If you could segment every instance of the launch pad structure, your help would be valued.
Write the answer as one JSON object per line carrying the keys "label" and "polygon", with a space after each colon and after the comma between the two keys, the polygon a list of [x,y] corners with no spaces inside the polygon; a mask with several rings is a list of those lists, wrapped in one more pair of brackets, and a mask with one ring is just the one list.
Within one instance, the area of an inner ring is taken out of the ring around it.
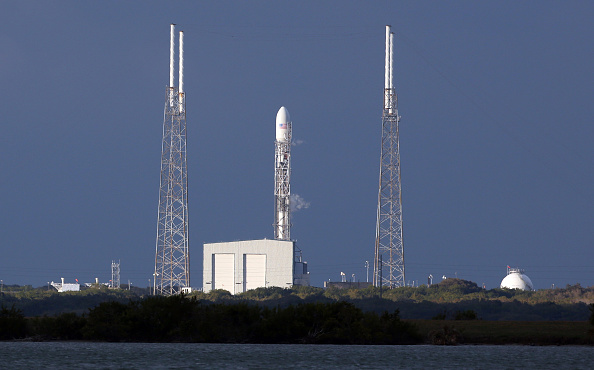
{"label": "launch pad structure", "polygon": [[116,262],[115,260],[112,260],[111,267],[111,275],[112,277],[110,281],[110,288],[119,289],[120,287],[120,261]]}
{"label": "launch pad structure", "polygon": [[186,151],[187,141],[186,108],[183,81],[183,31],[179,31],[179,88],[174,85],[175,25],[171,23],[170,30],[170,69],[169,84],[166,90],[166,99],[164,113],[159,199],[153,291],[159,295],[169,295],[190,291],[189,243],[188,238],[188,194],[187,155]]}
{"label": "launch pad structure", "polygon": [[290,240],[290,230],[291,226],[290,217],[290,191],[291,157],[292,123],[287,109],[283,105],[277,113],[276,120],[275,160],[275,186],[274,190],[275,206],[274,238],[278,240]]}
{"label": "launch pad structure", "polygon": [[402,225],[402,207],[399,138],[399,127],[400,117],[398,113],[398,103],[393,81],[393,41],[394,35],[389,24],[386,28],[384,101],[383,108],[379,183],[377,213],[373,285],[377,287],[384,286],[392,288],[405,286],[405,272]]}
{"label": "launch pad structure", "polygon": [[[183,32],[179,32],[179,88],[174,85],[175,27],[172,23],[170,38],[170,77],[166,92],[164,115],[155,263],[153,290],[155,294],[168,295],[191,291],[190,283],[188,219],[187,129],[185,95],[183,88]],[[402,205],[400,163],[398,103],[393,81],[393,33],[390,26],[386,26],[385,61],[385,76],[377,214],[373,282],[373,286],[394,288],[405,286],[405,272],[402,225]],[[274,237],[277,241],[291,241],[290,230],[290,192],[292,123],[285,107],[281,107],[276,118],[275,165],[275,208]],[[214,263],[212,275],[211,288],[217,286],[217,278],[225,280],[235,275],[235,262],[221,261],[230,274],[217,275],[217,254],[228,246],[215,247],[209,257],[206,253],[204,258],[211,258]],[[293,281],[284,284],[296,284],[295,275],[304,276],[300,284],[309,285],[309,274],[306,269],[306,264],[293,256]],[[245,253],[241,256],[234,252],[239,258],[245,258],[246,266],[257,266],[258,276],[266,264],[266,257],[251,257]],[[295,262],[303,264],[303,272],[295,271]],[[246,275],[257,280],[251,269],[246,267]],[[254,286],[251,281],[242,281],[246,288]]]}
{"label": "launch pad structure", "polygon": [[274,227],[274,240],[243,240],[231,242],[205,243],[203,251],[203,292],[209,292],[214,289],[223,289],[228,291],[232,294],[242,293],[252,289],[272,287],[289,288],[293,286],[309,286],[310,278],[306,262],[302,260],[302,254],[295,241],[290,239],[290,202],[291,148],[292,124],[288,110],[283,106],[277,111],[275,128],[276,136],[275,142]]}

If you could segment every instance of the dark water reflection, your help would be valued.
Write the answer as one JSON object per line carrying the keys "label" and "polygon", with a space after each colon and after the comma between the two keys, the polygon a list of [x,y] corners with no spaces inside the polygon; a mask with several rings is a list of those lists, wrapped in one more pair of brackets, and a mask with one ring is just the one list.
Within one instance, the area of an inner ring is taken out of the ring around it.
{"label": "dark water reflection", "polygon": [[435,346],[349,346],[317,345],[259,345],[237,344],[184,344],[57,342],[0,342],[0,368],[22,369],[29,368],[61,369],[68,368],[76,369],[97,368],[107,369],[204,368],[283,368],[358,369],[362,368],[421,369],[515,369],[519,368],[536,369],[594,369],[594,347],[566,346],[533,347],[529,346],[457,346],[453,347]]}

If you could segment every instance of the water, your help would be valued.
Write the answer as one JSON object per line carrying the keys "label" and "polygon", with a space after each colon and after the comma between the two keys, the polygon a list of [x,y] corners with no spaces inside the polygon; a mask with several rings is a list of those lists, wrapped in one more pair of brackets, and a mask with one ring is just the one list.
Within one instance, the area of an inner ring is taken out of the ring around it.
{"label": "water", "polygon": [[284,368],[357,369],[361,368],[422,369],[434,368],[443,369],[512,369],[523,368],[546,369],[591,369],[594,362],[594,347],[568,346],[553,346],[539,347],[510,345],[506,346],[455,346],[451,347],[422,345],[418,346],[360,346],[338,345],[266,345],[244,344],[191,344],[123,343],[57,342],[0,342],[0,368],[21,369],[73,369],[100,368],[104,369],[119,368],[131,369],[182,368]]}

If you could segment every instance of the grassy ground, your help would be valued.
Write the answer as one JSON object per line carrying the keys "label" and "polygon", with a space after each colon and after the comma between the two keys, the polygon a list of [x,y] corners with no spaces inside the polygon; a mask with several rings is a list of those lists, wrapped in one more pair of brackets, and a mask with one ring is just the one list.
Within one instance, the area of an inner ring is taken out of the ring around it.
{"label": "grassy ground", "polygon": [[594,345],[594,331],[592,326],[587,322],[547,321],[528,322],[524,321],[494,321],[472,320],[467,321],[445,320],[405,320],[416,324],[421,334],[427,339],[428,343],[443,344],[455,344],[459,343],[474,344],[523,344],[546,345],[580,345],[585,344]]}

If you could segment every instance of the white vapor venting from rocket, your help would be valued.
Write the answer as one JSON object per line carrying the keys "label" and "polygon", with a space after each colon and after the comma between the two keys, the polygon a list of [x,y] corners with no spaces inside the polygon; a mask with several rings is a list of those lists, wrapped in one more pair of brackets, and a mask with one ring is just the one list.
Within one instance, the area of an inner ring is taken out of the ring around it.
{"label": "white vapor venting from rocket", "polygon": [[311,203],[307,201],[299,195],[297,194],[291,194],[290,197],[290,207],[292,212],[299,211],[297,210],[305,209],[309,208],[310,204]]}
{"label": "white vapor venting from rocket", "polygon": [[293,146],[297,146],[302,144],[306,142],[304,140],[296,139],[298,140],[294,140],[291,144]]}

